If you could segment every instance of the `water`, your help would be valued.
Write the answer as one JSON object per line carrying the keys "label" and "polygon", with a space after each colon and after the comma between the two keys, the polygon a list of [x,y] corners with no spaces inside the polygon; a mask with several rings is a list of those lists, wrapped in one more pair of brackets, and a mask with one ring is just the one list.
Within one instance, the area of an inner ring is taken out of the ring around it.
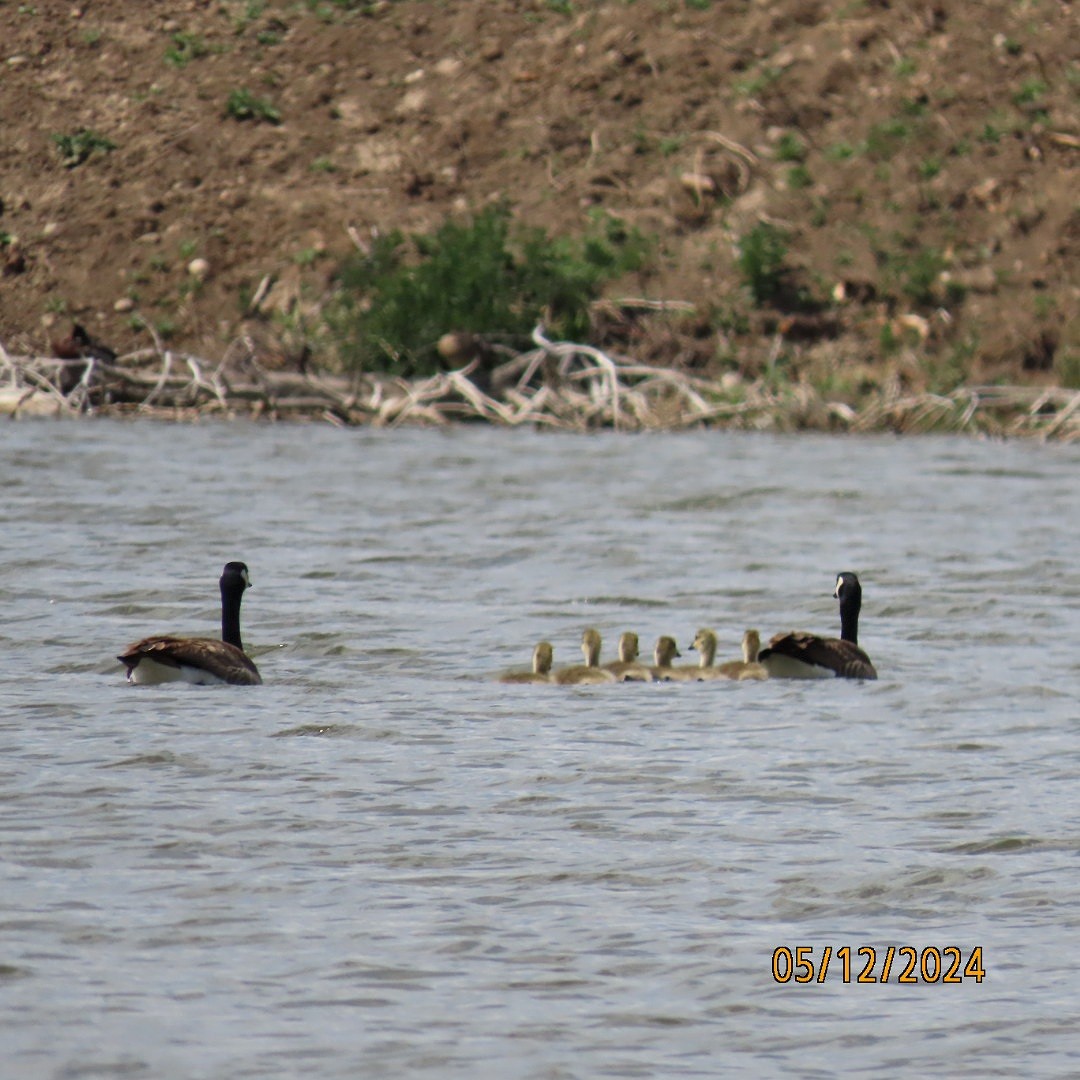
{"label": "water", "polygon": [[[579,437],[485,430],[368,432],[318,427],[24,422],[3,427],[0,550],[0,1041],[6,1078],[489,1077],[499,1078],[927,1075],[1075,1075],[1080,1069],[1074,941],[1080,880],[1080,667],[1079,448],[930,438],[911,440],[701,434]],[[675,635],[684,651],[699,624],[717,628],[727,660],[745,628],[836,630],[834,575],[854,568],[865,586],[861,637],[881,681],[511,688],[492,681],[505,668],[526,666],[535,640],[553,639],[558,663],[573,662],[583,626],[598,626],[610,657],[618,631]],[[216,632],[216,577],[231,558],[247,560],[255,583],[243,607],[245,638],[266,679],[261,688],[126,687],[114,654],[148,632]],[[774,949],[809,945],[816,966],[826,947],[981,949],[985,978],[952,984],[844,984],[836,963],[811,986],[773,980]]]}

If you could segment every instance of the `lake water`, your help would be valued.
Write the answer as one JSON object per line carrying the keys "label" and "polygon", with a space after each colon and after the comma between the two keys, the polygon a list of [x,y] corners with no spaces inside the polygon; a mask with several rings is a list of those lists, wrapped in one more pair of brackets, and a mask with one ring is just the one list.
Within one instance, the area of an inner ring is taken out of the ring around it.
{"label": "lake water", "polygon": [[[0,554],[0,1041],[4,1078],[434,1077],[507,1078],[927,1075],[1060,1076],[1080,1074],[1080,999],[1073,955],[1080,896],[1080,447],[957,440],[706,434],[587,437],[463,428],[447,432],[338,430],[331,427],[32,421],[1,427]],[[552,639],[558,664],[576,661],[582,628],[598,626],[609,658],[619,631],[674,635],[684,651],[700,625],[719,631],[722,659],[736,656],[743,628],[836,630],[835,573],[857,570],[865,592],[860,636],[880,680],[557,687],[499,686],[499,672],[527,665],[535,640]],[[127,687],[114,654],[148,632],[218,633],[217,575],[230,558],[248,562],[254,585],[243,603],[244,637],[266,680],[259,688]],[[815,982],[776,981],[774,950],[809,946]],[[933,952],[951,946],[986,974],[933,983]],[[866,945],[898,955],[886,984],[856,983]],[[927,981],[898,982],[904,945],[929,964]],[[845,983],[838,949],[854,958]]]}

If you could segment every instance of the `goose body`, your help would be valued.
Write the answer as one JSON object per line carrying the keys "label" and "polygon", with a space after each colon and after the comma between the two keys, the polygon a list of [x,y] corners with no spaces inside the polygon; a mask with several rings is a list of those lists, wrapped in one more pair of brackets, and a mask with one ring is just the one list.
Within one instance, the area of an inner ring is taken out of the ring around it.
{"label": "goose body", "polygon": [[755,629],[749,629],[744,632],[742,640],[742,660],[724,662],[714,669],[723,677],[739,681],[760,680],[768,678],[768,670],[758,660],[760,649],[760,633]]}
{"label": "goose body", "polygon": [[652,677],[649,668],[638,659],[639,653],[639,639],[637,634],[632,632],[625,632],[620,635],[618,648],[619,660],[605,665],[603,669],[612,673],[618,681],[651,681]]}
{"label": "goose body", "polygon": [[654,650],[654,666],[650,669],[652,677],[655,681],[697,681],[699,668],[686,666],[673,666],[673,660],[681,656],[674,638],[665,635],[658,638]]}
{"label": "goose body", "polygon": [[517,684],[551,683],[551,671],[553,660],[553,647],[548,641],[541,641],[534,649],[531,671],[510,672],[499,679],[500,683]]}
{"label": "goose body", "polygon": [[691,648],[699,652],[701,665],[696,669],[698,681],[727,680],[745,680],[764,679],[768,677],[764,667],[757,663],[757,657],[760,646],[760,636],[756,630],[749,630],[744,633],[742,642],[743,660],[726,662],[715,666],[715,657],[717,649],[717,636],[713,630],[702,628],[698,630]]}
{"label": "goose body", "polygon": [[770,640],[769,646],[760,653],[759,660],[772,678],[832,678],[836,677],[873,680],[878,675],[868,656],[857,644],[858,619],[861,608],[861,584],[853,572],[842,572],[837,579],[834,596],[839,602],[842,635],[838,638],[829,638],[798,631],[777,635]]}
{"label": "goose body", "polygon": [[601,638],[599,632],[590,628],[583,632],[581,647],[585,661],[585,665],[575,665],[553,672],[552,681],[560,685],[611,683],[617,681],[615,675],[611,672],[599,667],[599,658],[601,647]]}
{"label": "goose body", "polygon": [[259,685],[262,681],[256,666],[244,652],[240,632],[239,612],[243,593],[250,585],[248,568],[243,562],[229,562],[225,567],[219,582],[222,602],[222,638],[188,638],[163,635],[147,637],[127,647],[118,658],[126,667],[127,682],[135,684],[150,685],[180,681],[202,685],[228,684],[237,685]]}

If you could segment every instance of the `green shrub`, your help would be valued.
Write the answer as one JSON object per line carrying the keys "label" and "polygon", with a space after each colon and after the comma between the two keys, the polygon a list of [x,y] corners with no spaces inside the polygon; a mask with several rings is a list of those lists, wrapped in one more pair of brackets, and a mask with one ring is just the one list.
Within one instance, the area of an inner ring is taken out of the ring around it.
{"label": "green shrub", "polygon": [[787,236],[784,231],[766,222],[761,222],[742,237],[738,244],[737,265],[743,281],[757,304],[768,304],[777,300],[783,291],[786,272],[784,261],[787,251]]}
{"label": "green shrub", "polygon": [[527,346],[532,329],[541,319],[555,335],[583,341],[589,333],[588,306],[606,282],[644,265],[651,246],[641,234],[606,214],[595,215],[584,238],[550,238],[543,229],[514,226],[507,206],[490,207],[466,221],[449,220],[433,234],[404,238],[398,231],[375,239],[369,251],[351,256],[338,270],[338,300],[328,309],[327,320],[346,368],[385,371],[408,377],[429,374],[440,367],[436,344],[444,332],[469,331],[519,347]]}
{"label": "green shrub", "polygon": [[916,305],[931,306],[936,302],[936,287],[946,263],[941,253],[934,249],[923,249],[913,254],[910,259],[903,260],[900,265],[901,289]]}
{"label": "green shrub", "polygon": [[1067,389],[1080,390],[1080,349],[1067,346],[1059,351],[1056,361],[1059,378],[1062,386]]}
{"label": "green shrub", "polygon": [[281,115],[278,109],[266,99],[257,97],[246,89],[239,89],[231,92],[227,100],[225,111],[227,116],[240,121],[247,121],[251,120],[277,124],[281,123]]}
{"label": "green shrub", "polygon": [[1013,96],[1013,103],[1019,106],[1030,105],[1039,101],[1044,97],[1048,90],[1046,83],[1036,78],[1025,81]]}
{"label": "green shrub", "polygon": [[812,186],[813,180],[809,171],[803,164],[793,165],[788,171],[787,178],[787,185],[790,190],[802,190]]}
{"label": "green shrub", "polygon": [[165,61],[172,66],[182,68],[192,61],[207,56],[211,51],[201,37],[193,33],[179,32],[173,34],[171,39],[172,43],[166,50],[164,56]]}
{"label": "green shrub", "polygon": [[908,138],[911,133],[910,125],[904,119],[894,118],[883,122],[874,124],[869,129],[864,145],[864,150],[870,159],[877,162],[888,161],[896,154],[902,142]]}
{"label": "green shrub", "polygon": [[778,161],[785,162],[801,162],[805,160],[807,151],[805,145],[798,136],[790,132],[785,132],[778,141],[776,147],[776,156]]}
{"label": "green shrub", "polygon": [[107,153],[117,148],[115,143],[89,129],[82,128],[71,134],[53,134],[52,139],[65,167],[74,168],[83,163],[96,153]]}

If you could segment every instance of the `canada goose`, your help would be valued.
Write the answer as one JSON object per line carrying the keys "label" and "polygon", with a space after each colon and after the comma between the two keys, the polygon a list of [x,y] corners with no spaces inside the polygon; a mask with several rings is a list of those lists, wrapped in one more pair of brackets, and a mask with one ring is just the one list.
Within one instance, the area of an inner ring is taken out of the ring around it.
{"label": "canada goose", "polygon": [[550,642],[541,641],[534,649],[531,671],[521,671],[508,673],[500,678],[501,683],[527,684],[532,683],[551,683],[551,678],[550,674],[553,661],[553,648]]}
{"label": "canada goose", "polygon": [[610,671],[618,681],[651,681],[652,677],[648,666],[639,661],[639,639],[637,634],[632,632],[625,632],[620,635],[618,647],[619,660],[602,666],[605,670]]}
{"label": "canada goose", "polygon": [[658,681],[696,681],[698,667],[680,666],[673,666],[673,659],[681,656],[674,638],[665,635],[658,638],[654,648],[654,666],[650,669],[653,680]]}
{"label": "canada goose", "polygon": [[826,638],[804,632],[792,632],[776,635],[758,657],[772,678],[821,678],[838,677],[858,679],[877,679],[876,671],[868,656],[857,644],[858,621],[861,605],[861,586],[855,573],[843,572],[838,575],[833,596],[840,602],[841,638]]}
{"label": "canada goose", "polygon": [[601,636],[595,629],[589,628],[583,632],[581,648],[585,659],[585,664],[567,667],[553,673],[552,681],[560,685],[577,684],[591,684],[616,682],[615,674],[598,666],[601,647]]}
{"label": "canada goose", "polygon": [[127,681],[137,684],[155,684],[174,681],[184,681],[201,685],[216,684],[257,685],[263,682],[256,667],[244,652],[240,632],[239,613],[244,590],[250,586],[248,567],[242,562],[234,561],[226,564],[220,579],[222,610],[222,639],[149,636],[131,645],[117,658],[126,666]]}

